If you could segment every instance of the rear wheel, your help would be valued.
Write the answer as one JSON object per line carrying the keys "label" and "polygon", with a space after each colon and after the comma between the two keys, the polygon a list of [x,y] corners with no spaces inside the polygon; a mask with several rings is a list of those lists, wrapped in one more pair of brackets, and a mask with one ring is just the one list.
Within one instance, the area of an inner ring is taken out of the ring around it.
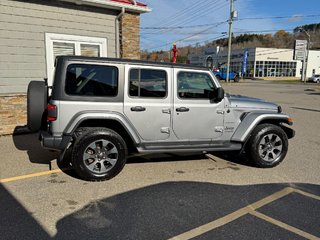
{"label": "rear wheel", "polygon": [[42,124],[45,120],[45,118],[44,114],[46,109],[48,98],[48,92],[46,83],[43,81],[31,81],[28,86],[27,97],[27,125],[30,130],[35,132],[41,129]]}
{"label": "rear wheel", "polygon": [[273,167],[279,164],[285,157],[287,153],[288,147],[288,140],[287,136],[283,130],[278,126],[271,124],[260,124],[252,133],[252,135],[248,143],[247,148],[248,153],[251,160],[256,166],[264,168],[268,168]]}
{"label": "rear wheel", "polygon": [[234,79],[234,82],[239,82],[239,77],[237,75]]}
{"label": "rear wheel", "polygon": [[126,144],[120,135],[110,129],[104,128],[88,128],[83,135],[80,136],[75,143],[72,152],[72,165],[79,176],[86,180],[93,181],[101,181],[110,179],[116,176],[123,168],[126,162],[127,154],[127,148]]}

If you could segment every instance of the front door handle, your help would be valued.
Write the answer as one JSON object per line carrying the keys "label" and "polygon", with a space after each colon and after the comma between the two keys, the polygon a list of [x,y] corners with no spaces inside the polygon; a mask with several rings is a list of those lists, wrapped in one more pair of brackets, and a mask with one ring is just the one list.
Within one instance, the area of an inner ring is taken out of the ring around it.
{"label": "front door handle", "polygon": [[141,112],[146,110],[146,108],[145,107],[137,106],[135,107],[131,107],[131,111]]}
{"label": "front door handle", "polygon": [[176,111],[179,112],[188,112],[189,110],[189,108],[183,107],[179,107],[181,108],[176,108]]}

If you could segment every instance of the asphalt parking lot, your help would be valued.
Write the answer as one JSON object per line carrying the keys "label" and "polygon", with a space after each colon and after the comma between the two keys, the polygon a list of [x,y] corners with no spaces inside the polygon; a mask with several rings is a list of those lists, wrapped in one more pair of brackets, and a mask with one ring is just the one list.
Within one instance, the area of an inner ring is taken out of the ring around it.
{"label": "asphalt parking lot", "polygon": [[0,227],[1,239],[320,239],[320,104],[320,96],[319,85],[287,84],[248,81],[244,83],[224,85],[226,92],[262,98],[278,103],[294,120],[295,138],[289,141],[289,153],[280,165],[271,169],[261,169],[252,167],[246,158],[233,154],[160,154],[136,156],[128,159],[128,163],[120,174],[110,181],[93,183],[78,179],[72,170],[61,170],[56,163],[57,153],[42,150],[35,134],[28,134],[0,137],[0,205]]}

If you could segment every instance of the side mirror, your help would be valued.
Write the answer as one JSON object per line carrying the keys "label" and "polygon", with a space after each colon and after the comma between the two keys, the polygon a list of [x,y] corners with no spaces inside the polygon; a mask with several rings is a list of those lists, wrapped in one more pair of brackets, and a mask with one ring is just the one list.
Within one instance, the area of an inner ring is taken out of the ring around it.
{"label": "side mirror", "polygon": [[220,88],[217,88],[215,92],[210,96],[210,100],[213,102],[217,103],[223,100],[224,98],[225,93],[223,88],[219,87]]}

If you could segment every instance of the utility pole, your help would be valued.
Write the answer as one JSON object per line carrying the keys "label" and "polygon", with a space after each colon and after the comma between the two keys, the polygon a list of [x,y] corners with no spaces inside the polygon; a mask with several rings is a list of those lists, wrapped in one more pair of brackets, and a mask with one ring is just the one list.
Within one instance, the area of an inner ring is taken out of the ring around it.
{"label": "utility pole", "polygon": [[305,84],[306,83],[307,75],[307,69],[309,60],[309,56],[310,42],[311,44],[310,39],[310,34],[303,28],[301,27],[299,28],[300,32],[304,32],[306,35],[308,39],[307,38],[307,43],[306,52],[303,63],[303,65],[302,80]]}
{"label": "utility pole", "polygon": [[232,36],[232,23],[234,15],[234,0],[230,0],[230,9],[229,26],[229,31],[228,48],[227,66],[226,80],[227,84],[229,81],[230,63],[231,58],[231,54]]}

